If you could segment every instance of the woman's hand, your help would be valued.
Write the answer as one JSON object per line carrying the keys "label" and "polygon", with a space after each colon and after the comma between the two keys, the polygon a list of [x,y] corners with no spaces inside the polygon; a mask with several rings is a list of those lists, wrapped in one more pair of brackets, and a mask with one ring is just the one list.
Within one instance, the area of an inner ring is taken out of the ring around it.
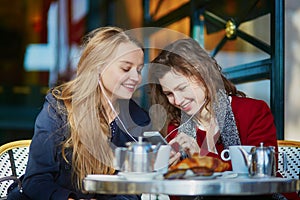
{"label": "woman's hand", "polygon": [[184,133],[180,133],[173,139],[168,143],[172,146],[172,150],[169,163],[172,164],[177,163],[180,159],[181,155],[180,151],[183,151],[188,154],[189,158],[190,157],[195,153],[199,153],[200,152],[200,148],[197,143],[197,141],[193,138]]}
{"label": "woman's hand", "polygon": [[169,166],[171,166],[177,164],[180,160],[181,155],[180,152],[177,152],[172,149],[170,153]]}

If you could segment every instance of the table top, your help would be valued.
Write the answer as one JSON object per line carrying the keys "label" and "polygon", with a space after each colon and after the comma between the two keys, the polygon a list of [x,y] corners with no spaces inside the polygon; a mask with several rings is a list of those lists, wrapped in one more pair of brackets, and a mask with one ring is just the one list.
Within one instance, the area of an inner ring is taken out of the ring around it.
{"label": "table top", "polygon": [[83,180],[85,190],[89,192],[105,194],[140,194],[144,193],[188,196],[201,195],[205,196],[214,195],[256,195],[277,193],[294,192],[300,190],[300,182],[296,179],[274,177],[264,178],[250,178],[246,176],[240,176],[229,178],[214,177],[210,178],[206,178],[204,177],[192,179],[167,180],[160,177],[152,179],[146,179],[145,177],[130,179],[129,180],[121,176],[115,175],[89,175]]}

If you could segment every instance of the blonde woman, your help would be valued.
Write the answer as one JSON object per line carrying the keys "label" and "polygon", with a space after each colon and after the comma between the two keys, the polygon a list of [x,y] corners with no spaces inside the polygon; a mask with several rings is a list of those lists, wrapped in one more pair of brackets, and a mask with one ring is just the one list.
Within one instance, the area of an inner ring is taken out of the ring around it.
{"label": "blonde woman", "polygon": [[113,150],[115,146],[125,146],[126,142],[135,140],[144,130],[148,130],[150,126],[150,119],[147,113],[138,106],[131,98],[137,87],[141,82],[141,73],[144,63],[144,54],[141,45],[120,28],[114,27],[104,27],[92,31],[87,37],[78,65],[76,77],[70,81],[52,89],[46,98],[43,108],[36,119],[35,130],[30,149],[28,164],[23,182],[23,196],[32,199],[109,199],[140,199],[139,195],[110,195],[88,194],[83,191],[82,180],[89,174],[114,174],[113,161]]}

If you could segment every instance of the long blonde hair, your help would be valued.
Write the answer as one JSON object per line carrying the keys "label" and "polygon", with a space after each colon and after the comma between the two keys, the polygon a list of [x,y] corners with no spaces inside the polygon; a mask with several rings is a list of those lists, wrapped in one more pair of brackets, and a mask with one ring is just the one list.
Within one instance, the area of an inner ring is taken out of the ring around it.
{"label": "long blonde hair", "polygon": [[132,37],[121,29],[116,27],[103,27],[95,30],[88,34],[83,45],[83,50],[77,68],[77,73],[74,79],[55,88],[51,93],[58,99],[63,100],[66,107],[66,111],[68,116],[68,125],[70,128],[70,137],[65,140],[62,145],[62,153],[65,160],[69,162],[66,157],[66,149],[72,150],[72,177],[77,188],[82,189],[82,180],[88,174],[110,174],[114,173],[113,164],[113,153],[110,146],[110,134],[108,115],[110,107],[104,107],[106,99],[104,98],[102,90],[98,83],[101,73],[106,66],[109,60],[114,53],[116,48],[122,43],[132,42],[142,49],[141,45]]}

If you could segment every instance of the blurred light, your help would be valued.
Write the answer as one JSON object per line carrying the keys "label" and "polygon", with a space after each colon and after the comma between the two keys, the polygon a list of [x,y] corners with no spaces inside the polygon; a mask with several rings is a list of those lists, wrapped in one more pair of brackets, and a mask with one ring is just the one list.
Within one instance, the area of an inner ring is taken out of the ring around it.
{"label": "blurred light", "polygon": [[24,66],[26,71],[47,71],[52,70],[52,69],[55,65],[56,60],[54,52],[52,48],[47,44],[32,44],[27,46],[25,54],[24,62]]}

